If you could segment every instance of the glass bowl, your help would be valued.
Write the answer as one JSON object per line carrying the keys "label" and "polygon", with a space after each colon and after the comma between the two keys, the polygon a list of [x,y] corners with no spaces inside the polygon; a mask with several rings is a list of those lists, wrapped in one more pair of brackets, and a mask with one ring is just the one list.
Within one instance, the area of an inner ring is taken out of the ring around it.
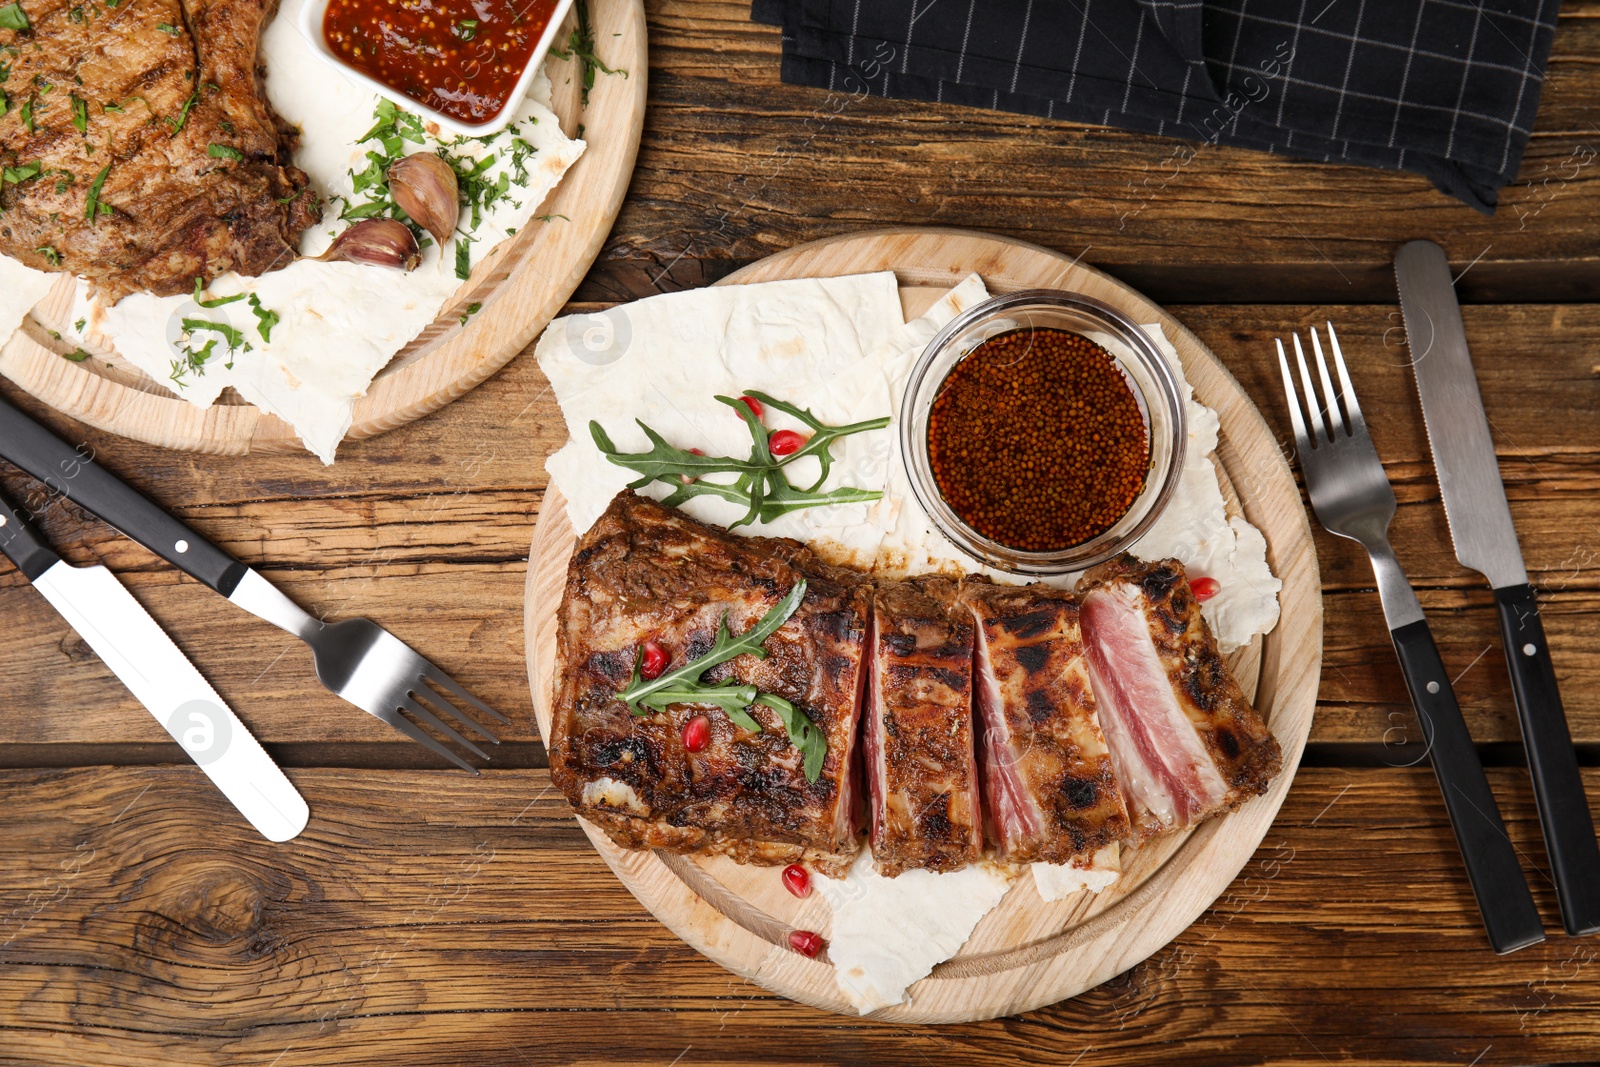
{"label": "glass bowl", "polygon": [[[1013,573],[1042,576],[1082,571],[1131,548],[1153,525],[1170,500],[1181,473],[1187,432],[1183,394],[1177,374],[1145,331],[1119,311],[1091,297],[1066,291],[1034,289],[994,297],[959,314],[935,336],[911,370],[900,411],[902,454],[915,497],[935,528],[961,550],[990,566]],[[1114,357],[1140,407],[1149,441],[1150,463],[1143,487],[1127,511],[1112,526],[1093,538],[1067,548],[1045,551],[1021,550],[996,542],[971,527],[945,502],[934,477],[929,455],[928,428],[933,403],[954,367],[984,341],[1001,333],[1034,328],[1058,329],[1083,335],[1108,350]]]}

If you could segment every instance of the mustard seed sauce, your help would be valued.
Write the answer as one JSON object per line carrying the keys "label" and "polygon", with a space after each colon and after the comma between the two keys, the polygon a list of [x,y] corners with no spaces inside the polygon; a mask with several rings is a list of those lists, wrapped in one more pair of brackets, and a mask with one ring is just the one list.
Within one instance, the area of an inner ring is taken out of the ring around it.
{"label": "mustard seed sauce", "polygon": [[1111,352],[1079,334],[1051,328],[1023,328],[992,337],[977,346],[949,372],[933,401],[928,428],[929,463],[939,492],[961,520],[992,541],[1021,551],[1058,551],[1084,543],[1110,528],[1126,513],[1144,487],[1150,460],[1149,432],[1138,400]]}
{"label": "mustard seed sauce", "polygon": [[323,36],[332,50],[357,70],[442,113],[468,124],[487,123],[502,112],[552,17],[557,0],[330,0],[323,19]]}

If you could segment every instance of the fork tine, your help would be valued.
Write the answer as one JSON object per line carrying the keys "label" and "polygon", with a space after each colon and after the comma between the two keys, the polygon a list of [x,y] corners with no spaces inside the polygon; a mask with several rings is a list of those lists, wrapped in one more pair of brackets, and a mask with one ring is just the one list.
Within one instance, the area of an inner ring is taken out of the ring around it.
{"label": "fork tine", "polygon": [[444,734],[453,741],[461,745],[481,758],[488,759],[487,754],[481,749],[427,709],[416,699],[414,693],[400,701],[401,708],[426,724]]}
{"label": "fork tine", "polygon": [[1352,433],[1364,433],[1366,429],[1364,420],[1355,391],[1342,355],[1342,351],[1331,321],[1327,321],[1326,326],[1348,418]]}
{"label": "fork tine", "polygon": [[1277,353],[1285,390],[1285,394],[1291,417],[1292,428],[1296,439],[1296,448],[1302,455],[1310,450],[1310,444],[1302,414],[1300,402],[1294,381],[1281,340],[1275,338]]}
{"label": "fork tine", "polygon": [[1317,393],[1312,381],[1305,356],[1298,333],[1294,333],[1292,337],[1305,399],[1305,404],[1313,436],[1317,442],[1331,442],[1331,435],[1326,435],[1319,407]]}
{"label": "fork tine", "polygon": [[396,711],[373,713],[384,722],[409,736],[473,775],[479,775],[479,770]]}
{"label": "fork tine", "polygon": [[[449,714],[489,742],[499,744],[499,738],[462,711],[436,690],[437,682],[434,688],[422,687],[420,692],[414,690],[413,695],[425,697],[442,712]],[[434,681],[430,675],[423,674],[423,681]]]}
{"label": "fork tine", "polygon": [[1349,434],[1338,396],[1334,389],[1327,362],[1316,330],[1313,326],[1310,331],[1311,341],[1325,400],[1325,407],[1330,440],[1337,438],[1341,434]]}
{"label": "fork tine", "polygon": [[[422,660],[425,665],[424,677],[436,687],[447,691],[451,695],[484,712],[503,724],[510,725],[510,720],[470,693],[438,667],[427,660]],[[469,721],[457,711],[456,714],[465,721]],[[472,724],[476,729],[478,724]]]}

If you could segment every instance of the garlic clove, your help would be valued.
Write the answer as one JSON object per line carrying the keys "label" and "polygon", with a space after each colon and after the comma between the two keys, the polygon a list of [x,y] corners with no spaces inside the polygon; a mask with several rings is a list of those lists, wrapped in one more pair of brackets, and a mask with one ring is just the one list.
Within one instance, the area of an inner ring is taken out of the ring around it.
{"label": "garlic clove", "polygon": [[421,256],[418,241],[409,227],[395,219],[371,218],[358,221],[339,234],[327,251],[317,258],[324,261],[343,261],[381,266],[409,271],[419,265]]}
{"label": "garlic clove", "polygon": [[453,168],[440,157],[431,153],[419,152],[402,158],[389,168],[387,178],[391,194],[396,204],[412,219],[428,231],[441,246],[447,242],[456,227],[460,212],[458,177]]}

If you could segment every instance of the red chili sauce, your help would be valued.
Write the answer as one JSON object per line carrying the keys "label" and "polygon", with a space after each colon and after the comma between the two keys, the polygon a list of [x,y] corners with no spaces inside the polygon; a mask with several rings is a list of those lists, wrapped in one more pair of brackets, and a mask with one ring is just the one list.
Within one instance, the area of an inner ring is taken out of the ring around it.
{"label": "red chili sauce", "polygon": [[1083,543],[1112,527],[1127,512],[1144,487],[1151,453],[1144,412],[1113,354],[1077,333],[1041,327],[1013,330],[983,341],[949,372],[932,404],[927,437],[932,474],[941,495],[963,522],[994,542],[1025,551],[1057,551]]}
{"label": "red chili sauce", "polygon": [[553,15],[558,0],[330,0],[323,21],[323,36],[333,52],[358,71],[450,117],[469,124],[487,123],[503,111]]}

